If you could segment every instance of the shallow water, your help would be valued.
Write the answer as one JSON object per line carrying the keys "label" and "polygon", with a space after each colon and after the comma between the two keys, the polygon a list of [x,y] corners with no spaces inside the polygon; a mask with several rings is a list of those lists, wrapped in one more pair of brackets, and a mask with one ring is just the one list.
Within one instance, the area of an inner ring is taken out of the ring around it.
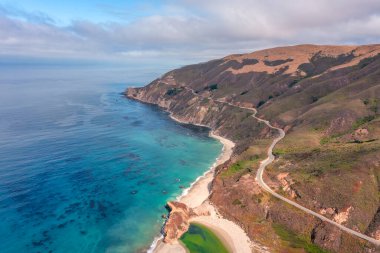
{"label": "shallow water", "polygon": [[[50,69],[41,71],[28,67],[28,72],[21,68],[11,74],[12,69],[0,70],[0,114],[0,234],[1,252],[136,252],[147,248],[162,226],[161,214],[166,213],[164,205],[167,200],[173,199],[181,193],[181,187],[186,187],[212,165],[223,147],[219,142],[207,136],[207,131],[182,126],[170,120],[167,114],[154,107],[128,100],[120,95],[127,85],[107,82],[107,72],[102,76],[101,70],[94,71],[100,79],[88,74],[81,75],[81,70]],[[117,80],[117,76],[113,75],[109,80]],[[120,81],[126,80],[124,75]]]}

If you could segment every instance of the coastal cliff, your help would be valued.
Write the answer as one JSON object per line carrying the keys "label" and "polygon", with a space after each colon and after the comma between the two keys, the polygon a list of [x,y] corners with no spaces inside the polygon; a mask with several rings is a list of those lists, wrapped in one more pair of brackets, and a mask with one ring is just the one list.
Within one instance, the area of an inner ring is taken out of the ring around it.
{"label": "coastal cliff", "polygon": [[374,245],[344,232],[333,226],[288,205],[263,191],[255,181],[256,171],[260,161],[266,158],[266,150],[277,133],[251,116],[253,111],[245,108],[256,108],[260,117],[268,120],[286,131],[286,136],[275,148],[276,161],[269,166],[264,179],[272,189],[284,196],[339,223],[380,240],[379,192],[380,188],[380,107],[380,45],[352,46],[328,46],[300,45],[263,50],[247,54],[234,55],[204,63],[187,66],[169,72],[144,87],[128,89],[125,94],[129,98],[159,106],[181,121],[210,127],[217,134],[232,140],[236,143],[232,158],[217,168],[217,174],[213,182],[210,200],[224,216],[238,223],[252,239],[267,247],[273,252],[293,252],[295,248],[310,252],[376,252]]}

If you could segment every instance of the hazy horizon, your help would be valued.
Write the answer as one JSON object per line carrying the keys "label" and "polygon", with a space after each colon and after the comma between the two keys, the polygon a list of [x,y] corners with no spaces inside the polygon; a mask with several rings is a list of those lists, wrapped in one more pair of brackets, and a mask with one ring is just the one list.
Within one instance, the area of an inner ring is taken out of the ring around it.
{"label": "hazy horizon", "polygon": [[137,69],[147,66],[160,73],[172,68],[222,57],[230,54],[250,52],[260,49],[281,46],[301,44],[370,44],[379,42],[380,34],[380,2],[375,0],[295,1],[257,1],[239,0],[232,3],[225,1],[172,0],[158,1],[151,0],[137,1],[114,0],[110,1],[65,1],[65,4],[40,0],[27,0],[8,1],[0,0],[0,62],[8,63],[47,62],[83,62],[89,64],[96,62],[126,65]]}

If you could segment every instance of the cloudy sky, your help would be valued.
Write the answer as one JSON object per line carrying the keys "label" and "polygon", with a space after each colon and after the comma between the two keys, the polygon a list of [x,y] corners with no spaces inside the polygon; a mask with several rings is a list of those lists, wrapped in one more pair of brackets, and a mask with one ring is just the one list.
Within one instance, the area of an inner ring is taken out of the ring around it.
{"label": "cloudy sky", "polygon": [[39,0],[20,0],[4,1],[0,0],[0,59],[35,57],[39,58],[103,60],[116,61],[128,61],[141,60],[149,62],[159,61],[185,63],[202,61],[234,53],[247,52],[268,47],[306,43],[323,44],[357,44],[380,43],[380,0],[202,0],[128,0],[69,0],[61,1]]}

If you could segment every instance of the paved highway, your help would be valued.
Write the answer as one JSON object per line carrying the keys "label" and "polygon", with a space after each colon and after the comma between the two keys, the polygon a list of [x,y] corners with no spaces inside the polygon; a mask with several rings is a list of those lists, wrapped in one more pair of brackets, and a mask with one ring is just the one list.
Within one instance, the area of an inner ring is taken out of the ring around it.
{"label": "paved highway", "polygon": [[[268,156],[265,160],[261,161],[259,168],[256,175],[255,179],[259,185],[263,189],[273,196],[309,214],[333,225],[350,234],[358,237],[372,243],[377,246],[380,246],[380,241],[361,233],[349,228],[330,219],[301,205],[279,194],[274,191],[264,182],[263,178],[263,174],[265,170],[266,166],[273,162],[275,158],[273,154],[273,149],[277,143],[285,137],[285,132],[280,128],[275,127],[271,125],[269,121],[256,117],[257,112],[258,111],[254,108],[239,106],[231,103],[218,100],[215,101],[244,109],[250,110],[254,112],[252,116],[259,121],[265,123],[269,127],[278,131],[279,136],[274,139],[267,151]],[[191,91],[194,96],[200,96],[193,89],[186,87],[185,88]]]}

